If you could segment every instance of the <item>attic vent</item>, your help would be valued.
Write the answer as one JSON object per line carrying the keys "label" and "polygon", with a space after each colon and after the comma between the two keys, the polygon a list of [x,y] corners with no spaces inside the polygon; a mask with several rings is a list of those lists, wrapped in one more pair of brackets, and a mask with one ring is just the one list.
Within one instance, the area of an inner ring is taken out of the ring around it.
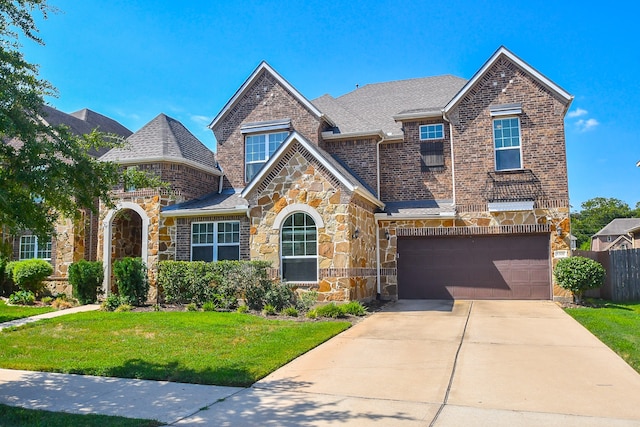
{"label": "attic vent", "polygon": [[246,123],[241,126],[241,130],[242,134],[259,133],[269,132],[281,130],[287,130],[291,129],[291,119],[285,119],[266,121]]}
{"label": "attic vent", "polygon": [[512,104],[507,104],[495,105],[489,106],[490,111],[490,115],[493,117],[499,116],[514,115],[518,115],[522,113],[522,103],[514,103]]}

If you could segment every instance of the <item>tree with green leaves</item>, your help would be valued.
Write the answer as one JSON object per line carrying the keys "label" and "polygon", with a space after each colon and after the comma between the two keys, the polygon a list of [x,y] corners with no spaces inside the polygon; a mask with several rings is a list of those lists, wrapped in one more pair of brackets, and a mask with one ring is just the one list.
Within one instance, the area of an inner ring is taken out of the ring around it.
{"label": "tree with green leaves", "polygon": [[[49,126],[43,119],[42,107],[45,103],[44,97],[56,95],[56,91],[50,83],[38,77],[38,66],[26,61],[21,51],[20,37],[42,45],[32,13],[39,13],[46,19],[51,12],[56,12],[43,0],[0,0],[0,222],[3,232],[27,229],[41,237],[51,234],[60,215],[72,218],[79,216],[79,209],[86,208],[94,209],[94,201],[98,199],[111,206],[110,191],[122,180],[121,171],[117,163],[101,162],[89,154],[89,150],[118,146],[124,143],[117,138],[95,132],[88,135],[75,135],[65,126]],[[137,179],[137,188],[160,186],[160,181],[141,173],[132,179]]]}
{"label": "tree with green leaves", "polygon": [[611,198],[598,197],[585,201],[581,206],[582,210],[571,214],[572,228],[572,233],[577,239],[577,247],[588,250],[592,236],[614,219],[619,218],[629,218],[638,216],[638,209],[632,211],[628,204],[616,198]]}

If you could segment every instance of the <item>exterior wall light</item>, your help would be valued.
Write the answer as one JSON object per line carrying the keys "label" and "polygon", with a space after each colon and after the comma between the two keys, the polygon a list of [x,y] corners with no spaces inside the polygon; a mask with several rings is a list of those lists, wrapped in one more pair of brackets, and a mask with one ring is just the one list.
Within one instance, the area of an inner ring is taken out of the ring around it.
{"label": "exterior wall light", "polygon": [[558,225],[556,228],[556,232],[559,237],[561,237],[563,232],[562,227]]}
{"label": "exterior wall light", "polygon": [[356,239],[358,238],[360,233],[358,228],[356,228],[352,236],[352,239]]}
{"label": "exterior wall light", "polygon": [[389,229],[386,229],[384,234],[387,241],[390,240],[390,234],[388,230]]}

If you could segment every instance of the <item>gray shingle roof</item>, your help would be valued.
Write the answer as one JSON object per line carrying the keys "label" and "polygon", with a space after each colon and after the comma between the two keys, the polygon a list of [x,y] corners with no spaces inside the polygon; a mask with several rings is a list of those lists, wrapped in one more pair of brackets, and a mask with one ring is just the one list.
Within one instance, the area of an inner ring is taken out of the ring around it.
{"label": "gray shingle roof", "polygon": [[85,108],[81,110],[71,113],[69,115],[77,118],[87,123],[102,132],[119,135],[125,138],[131,135],[133,132],[115,120],[93,111]]}
{"label": "gray shingle roof", "polygon": [[440,111],[459,91],[465,84],[467,80],[451,75],[420,78],[365,85],[337,98],[325,94],[311,102],[335,122],[341,133],[381,130],[386,134],[401,135],[401,124],[395,122],[393,116],[401,113],[414,112],[425,112]]}
{"label": "gray shingle roof", "polygon": [[596,233],[595,236],[604,235],[620,235],[628,233],[630,230],[640,226],[640,218],[618,218],[613,220],[603,228]]}
{"label": "gray shingle roof", "polygon": [[119,162],[149,161],[168,160],[185,160],[197,163],[208,168],[217,168],[214,153],[209,149],[178,121],[163,114],[160,114],[128,138],[126,147],[113,149],[103,156],[100,160]]}
{"label": "gray shingle roof", "polygon": [[161,212],[169,212],[187,210],[223,210],[243,207],[244,208],[248,207],[248,202],[237,193],[230,191],[225,191],[222,193],[215,192],[207,194],[199,198],[180,203],[163,208]]}

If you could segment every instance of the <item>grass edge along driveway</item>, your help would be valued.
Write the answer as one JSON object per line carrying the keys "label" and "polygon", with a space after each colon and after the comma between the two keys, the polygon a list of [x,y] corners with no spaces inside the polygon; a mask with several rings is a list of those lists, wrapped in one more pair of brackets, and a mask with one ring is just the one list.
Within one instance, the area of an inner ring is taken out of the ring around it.
{"label": "grass edge along driveway", "polygon": [[640,374],[640,302],[627,303],[598,302],[598,306],[594,307],[574,308],[566,308],[565,311],[625,360],[633,368]]}
{"label": "grass edge along driveway", "polygon": [[14,305],[8,305],[4,300],[0,299],[0,323],[8,322],[14,320],[28,317],[46,313],[48,312],[55,311],[55,309],[51,307],[20,306],[20,305],[12,306]]}
{"label": "grass edge along driveway", "polygon": [[145,379],[225,386],[248,386],[297,357],[348,328],[350,322],[274,320],[248,314],[208,312],[129,312],[117,313],[100,311],[73,314],[41,321],[18,328],[0,332],[0,368],[82,374],[112,377]]}

